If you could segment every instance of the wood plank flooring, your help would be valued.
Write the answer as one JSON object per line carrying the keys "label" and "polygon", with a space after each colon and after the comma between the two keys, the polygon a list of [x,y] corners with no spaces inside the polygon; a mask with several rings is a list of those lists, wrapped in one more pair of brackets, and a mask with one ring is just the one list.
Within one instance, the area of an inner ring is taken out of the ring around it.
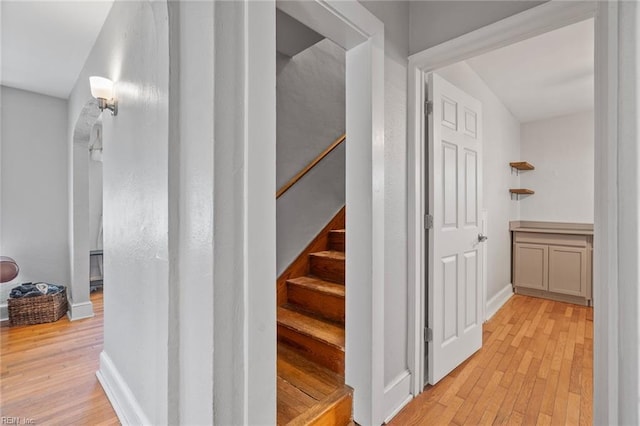
{"label": "wood plank flooring", "polygon": [[9,327],[6,321],[0,327],[0,412],[3,417],[19,417],[23,425],[23,418],[30,419],[37,425],[54,424],[81,425],[119,425],[118,419],[95,375],[99,365],[99,355],[103,345],[103,302],[102,291],[97,291],[90,296],[94,305],[95,317],[71,323],[66,316],[54,323],[15,327]]}
{"label": "wood plank flooring", "polygon": [[[592,421],[593,314],[592,308],[516,295],[484,326],[484,348],[435,386],[431,387],[408,405],[392,420],[391,425],[454,424],[462,425],[497,424],[550,425],[554,424],[589,425]],[[102,293],[92,293],[92,299],[96,313],[94,318],[71,323],[65,317],[55,323],[11,328],[5,323],[0,327],[0,415],[32,418],[35,424],[117,425],[117,418],[95,376],[102,344]],[[317,382],[311,387],[322,394],[328,391],[322,387]]]}
{"label": "wood plank flooring", "polygon": [[592,425],[593,373],[593,308],[518,295],[514,295],[496,315],[484,325],[483,348],[437,384],[429,388],[411,402],[391,421],[389,425],[521,425]]}

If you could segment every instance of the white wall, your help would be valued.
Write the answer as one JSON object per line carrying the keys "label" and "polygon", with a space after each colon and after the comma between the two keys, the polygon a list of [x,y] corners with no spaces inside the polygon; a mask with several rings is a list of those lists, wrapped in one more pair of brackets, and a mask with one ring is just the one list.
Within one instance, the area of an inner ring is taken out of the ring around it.
{"label": "white wall", "polygon": [[535,170],[521,173],[521,186],[535,191],[534,195],[522,198],[520,202],[520,220],[594,223],[594,119],[593,110],[579,113],[526,123],[521,125],[521,159],[535,165]]}
{"label": "white wall", "polygon": [[508,189],[519,186],[518,176],[511,173],[509,165],[510,161],[520,161],[520,123],[465,61],[450,66],[438,71],[441,76],[481,102],[483,109],[483,149],[483,204],[488,213],[488,225],[486,233],[490,239],[486,242],[487,258],[487,302],[511,284],[511,238],[509,228],[509,221],[519,219],[519,202],[511,199]]}
{"label": "white wall", "polygon": [[545,1],[527,1],[410,1],[410,54],[416,53],[515,14],[543,3]]}
{"label": "white wall", "polygon": [[113,79],[120,112],[115,118],[108,112],[103,113],[104,245],[105,295],[104,343],[100,371],[103,381],[129,413],[136,413],[136,422],[165,425],[168,421],[168,391],[169,347],[175,346],[168,333],[169,313],[168,180],[168,82],[169,74],[168,35],[168,15],[166,2],[116,2],[113,7],[69,97],[69,128],[72,133],[81,109],[91,97],[88,82],[89,75],[100,75]]}
{"label": "white wall", "polygon": [[[1,118],[0,217],[0,253],[15,259],[21,268],[19,276],[11,282],[2,284],[0,299],[4,306],[11,287],[23,282],[42,281],[69,286],[68,222],[67,179],[67,102],[61,99],[2,86],[0,96],[2,103]],[[3,308],[2,318],[7,318],[7,312]]]}
{"label": "white wall", "polygon": [[399,1],[366,1],[362,4],[381,20],[385,26],[385,180],[385,260],[384,339],[384,383],[385,387],[384,408],[384,417],[390,416],[410,395],[410,374],[408,369],[407,332],[408,289],[407,284],[407,213],[406,209],[407,197],[406,141],[407,75],[409,2]]}

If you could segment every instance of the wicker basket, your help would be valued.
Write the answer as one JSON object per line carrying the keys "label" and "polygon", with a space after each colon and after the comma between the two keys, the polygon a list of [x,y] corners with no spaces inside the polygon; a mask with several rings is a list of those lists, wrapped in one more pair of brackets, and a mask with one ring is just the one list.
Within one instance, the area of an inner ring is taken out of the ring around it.
{"label": "wicker basket", "polygon": [[9,318],[11,326],[28,325],[51,322],[55,322],[67,312],[67,304],[66,289],[55,294],[20,298],[8,298],[8,304]]}

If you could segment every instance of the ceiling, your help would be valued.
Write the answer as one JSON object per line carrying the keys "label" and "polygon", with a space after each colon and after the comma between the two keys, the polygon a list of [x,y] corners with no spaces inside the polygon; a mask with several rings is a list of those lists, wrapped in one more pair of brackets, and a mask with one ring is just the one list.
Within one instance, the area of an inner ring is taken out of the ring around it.
{"label": "ceiling", "polygon": [[0,3],[1,16],[0,49],[1,55],[0,84],[62,98],[68,97],[101,29],[114,0],[53,1],[3,0]]}
{"label": "ceiling", "polygon": [[592,109],[594,105],[594,20],[590,19],[481,55],[466,61],[501,100],[517,119],[522,123],[554,117]]}

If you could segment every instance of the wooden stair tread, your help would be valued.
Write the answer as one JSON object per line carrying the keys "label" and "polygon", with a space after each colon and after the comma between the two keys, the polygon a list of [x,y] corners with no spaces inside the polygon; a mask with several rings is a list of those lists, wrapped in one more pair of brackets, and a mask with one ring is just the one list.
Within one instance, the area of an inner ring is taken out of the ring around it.
{"label": "wooden stair tread", "polygon": [[327,251],[322,251],[309,254],[311,255],[309,256],[316,257],[328,258],[331,259],[340,260],[344,261],[345,259],[345,253],[341,251],[329,250],[325,250]]}
{"label": "wooden stair tread", "polygon": [[344,426],[353,424],[352,416],[353,390],[344,384],[345,332],[344,328],[345,316],[345,212],[344,207],[277,280],[278,305],[277,312],[277,333],[278,341],[277,364],[278,387],[277,400],[277,425],[318,426],[325,425]]}
{"label": "wooden stair tread", "polygon": [[319,426],[323,425],[346,426],[352,421],[352,400],[353,390],[344,384],[342,387],[336,390],[330,395],[287,424],[290,426]]}
{"label": "wooden stair tread", "polygon": [[310,276],[304,276],[287,280],[287,283],[310,289],[314,291],[320,292],[338,297],[345,298],[345,286],[341,284],[331,282]]}
{"label": "wooden stair tread", "polygon": [[282,343],[278,343],[277,354],[277,375],[281,378],[299,389],[316,400],[320,400],[328,396],[336,390],[344,385],[344,378],[324,367],[306,358],[287,345]]}
{"label": "wooden stair tread", "polygon": [[298,417],[309,410],[319,402],[282,378],[278,376],[277,379],[277,402],[278,424],[287,424],[291,420]]}
{"label": "wooden stair tread", "polygon": [[345,330],[339,326],[328,322],[317,319],[299,312],[294,311],[285,307],[278,307],[277,312],[277,320],[278,324],[304,335],[311,337],[329,345],[334,346],[344,353],[345,341]]}

